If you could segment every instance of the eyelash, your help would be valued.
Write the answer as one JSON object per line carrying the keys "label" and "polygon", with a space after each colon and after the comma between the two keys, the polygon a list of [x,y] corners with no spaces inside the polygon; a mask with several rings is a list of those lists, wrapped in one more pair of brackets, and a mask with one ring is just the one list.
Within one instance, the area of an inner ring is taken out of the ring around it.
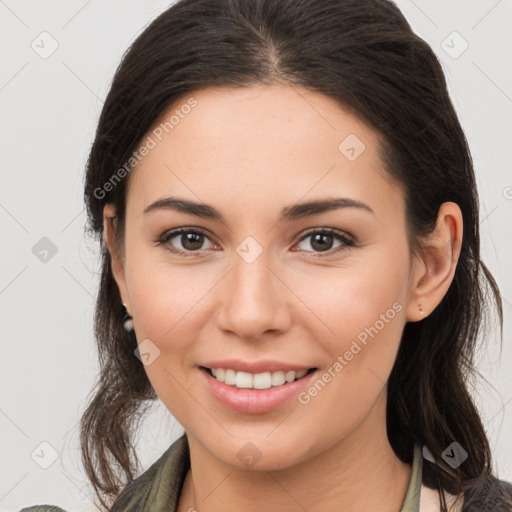
{"label": "eyelash", "polygon": [[[320,233],[331,235],[343,244],[337,248],[328,250],[329,251],[304,251],[312,254],[313,257],[321,257],[330,256],[336,253],[345,251],[354,246],[355,244],[354,240],[346,235],[332,228],[315,228],[304,234],[297,243],[301,242],[310,236]],[[166,232],[157,240],[155,241],[155,245],[158,246],[163,245],[165,249],[172,253],[187,257],[193,257],[201,254],[201,250],[193,251],[184,251],[173,248],[168,244],[169,240],[183,233],[201,234],[211,241],[210,238],[206,232],[199,228],[188,228],[180,228]]]}

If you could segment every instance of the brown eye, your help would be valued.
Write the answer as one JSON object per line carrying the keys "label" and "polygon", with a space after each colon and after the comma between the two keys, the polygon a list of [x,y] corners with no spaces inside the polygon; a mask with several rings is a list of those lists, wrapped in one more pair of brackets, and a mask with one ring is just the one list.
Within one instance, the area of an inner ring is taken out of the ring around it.
{"label": "brown eye", "polygon": [[187,233],[182,233],[180,236],[180,241],[184,249],[188,250],[192,250],[192,251],[200,249],[203,244],[204,240],[204,235],[198,233],[192,232]]}
{"label": "brown eye", "polygon": [[[213,244],[206,234],[196,229],[181,228],[169,232],[163,235],[159,241],[168,251],[184,255],[188,255],[187,253],[199,252],[213,247]],[[204,247],[206,241],[211,245],[205,245]]]}
{"label": "brown eye", "polygon": [[311,246],[316,250],[321,251],[325,251],[331,249],[334,241],[334,237],[329,234],[324,234],[319,233],[312,235],[311,242],[310,241]]}
{"label": "brown eye", "polygon": [[298,247],[305,252],[318,253],[328,252],[330,254],[347,249],[355,244],[349,237],[330,229],[323,228],[306,234],[299,242]]}

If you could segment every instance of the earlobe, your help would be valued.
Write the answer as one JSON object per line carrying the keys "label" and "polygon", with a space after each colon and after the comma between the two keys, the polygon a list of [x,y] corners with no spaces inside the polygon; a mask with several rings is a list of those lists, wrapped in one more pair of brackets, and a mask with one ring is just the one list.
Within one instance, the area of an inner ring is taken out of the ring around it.
{"label": "earlobe", "polygon": [[110,255],[111,267],[112,273],[118,287],[121,298],[121,302],[126,305],[127,311],[131,311],[130,303],[126,289],[123,258],[119,253],[115,241],[116,215],[115,207],[111,204],[107,203],[104,208],[103,213],[103,233],[105,246]]}
{"label": "earlobe", "polygon": [[442,300],[452,283],[461,248],[463,231],[463,225],[462,214],[458,205],[452,202],[445,202],[440,207],[434,232],[426,239],[422,241],[422,254],[414,259],[410,293],[406,310],[407,321],[413,322],[422,320],[430,314]]}

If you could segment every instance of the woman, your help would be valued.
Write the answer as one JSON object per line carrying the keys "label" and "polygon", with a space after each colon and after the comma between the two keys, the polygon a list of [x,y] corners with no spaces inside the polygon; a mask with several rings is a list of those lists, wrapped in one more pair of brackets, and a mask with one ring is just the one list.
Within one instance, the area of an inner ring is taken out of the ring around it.
{"label": "woman", "polygon": [[[361,511],[512,510],[512,486],[492,475],[491,452],[483,425],[466,384],[473,373],[472,358],[486,303],[486,287],[502,317],[498,288],[479,256],[478,200],[469,148],[450,99],[440,64],[429,46],[414,33],[396,6],[387,0],[181,0],[152,22],[123,57],[103,109],[87,166],[85,195],[92,231],[102,237],[103,267],[96,312],[96,329],[102,372],[94,395],[81,421],[83,463],[102,505],[112,511],[325,510]],[[151,468],[134,480],[137,458],[132,446],[133,426],[146,403],[159,398],[186,431]]]}

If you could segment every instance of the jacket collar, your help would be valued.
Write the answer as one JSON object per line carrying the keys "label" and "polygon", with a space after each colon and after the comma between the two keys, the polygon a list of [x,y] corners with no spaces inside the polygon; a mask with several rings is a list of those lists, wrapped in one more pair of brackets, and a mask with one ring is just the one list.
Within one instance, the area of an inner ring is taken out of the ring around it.
{"label": "jacket collar", "polygon": [[[187,473],[190,467],[190,457],[187,436],[183,433],[164,453],[160,458],[141,475],[125,487],[112,506],[109,512],[177,512],[179,497]],[[414,444],[411,477],[400,512],[439,512],[440,508],[438,491],[427,487],[423,482],[423,463],[422,449],[419,444]],[[455,497],[449,494],[445,494],[449,503],[455,501]]]}

